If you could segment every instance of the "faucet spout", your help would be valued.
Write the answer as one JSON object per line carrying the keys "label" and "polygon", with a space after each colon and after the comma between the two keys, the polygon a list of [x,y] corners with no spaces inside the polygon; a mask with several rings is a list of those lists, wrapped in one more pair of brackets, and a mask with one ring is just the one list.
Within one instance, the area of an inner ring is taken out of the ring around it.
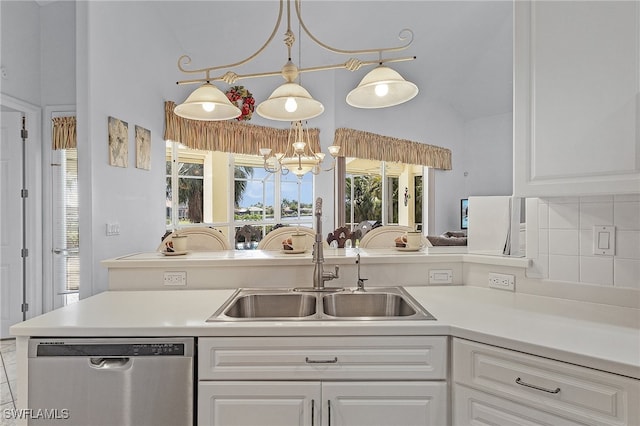
{"label": "faucet spout", "polygon": [[339,277],[339,268],[337,265],[334,272],[325,272],[323,268],[324,260],[322,235],[322,197],[317,197],[315,205],[316,232],[313,251],[314,272],[313,279],[313,289],[320,290],[324,289],[324,285],[325,281],[333,280]]}

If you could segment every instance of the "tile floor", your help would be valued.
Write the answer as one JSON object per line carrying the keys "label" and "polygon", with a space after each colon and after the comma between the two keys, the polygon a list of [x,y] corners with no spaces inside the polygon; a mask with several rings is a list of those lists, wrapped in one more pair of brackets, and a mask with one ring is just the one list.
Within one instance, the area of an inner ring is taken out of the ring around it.
{"label": "tile floor", "polygon": [[15,352],[16,348],[14,339],[2,339],[0,342],[0,426],[11,426],[15,425],[15,419],[6,419],[5,409],[15,409],[15,399],[17,395],[16,388],[16,365]]}

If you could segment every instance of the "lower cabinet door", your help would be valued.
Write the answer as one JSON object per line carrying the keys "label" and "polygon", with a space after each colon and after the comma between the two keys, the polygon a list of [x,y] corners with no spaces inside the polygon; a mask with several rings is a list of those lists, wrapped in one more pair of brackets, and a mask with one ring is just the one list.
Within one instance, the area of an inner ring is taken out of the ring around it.
{"label": "lower cabinet door", "polygon": [[491,426],[569,426],[586,425],[585,423],[580,423],[557,416],[517,403],[460,385],[454,384],[453,389],[453,419],[452,424],[456,426],[465,426],[469,425],[478,426],[484,425]]}
{"label": "lower cabinet door", "polygon": [[203,426],[398,426],[442,426],[448,424],[447,413],[447,383],[442,381],[406,382],[338,382],[302,381],[298,382],[262,381],[200,381],[198,387],[198,425]]}
{"label": "lower cabinet door", "polygon": [[319,408],[321,393],[321,387],[320,382],[232,381],[200,381],[198,387],[198,425],[232,426],[312,426],[320,424],[320,412]]}
{"label": "lower cabinet door", "polygon": [[322,426],[425,426],[429,425],[440,426],[448,424],[447,417],[447,384],[443,381],[426,381],[422,382],[322,382]]}

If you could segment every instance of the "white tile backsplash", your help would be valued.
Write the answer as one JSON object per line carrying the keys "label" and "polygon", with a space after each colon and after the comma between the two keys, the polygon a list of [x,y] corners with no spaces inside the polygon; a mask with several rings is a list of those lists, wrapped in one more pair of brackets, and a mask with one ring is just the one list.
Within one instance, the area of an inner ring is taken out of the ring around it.
{"label": "white tile backsplash", "polygon": [[640,289],[640,260],[624,259],[615,258],[614,261],[614,268],[615,286],[624,287],[628,287]]}
{"label": "white tile backsplash", "polygon": [[[527,220],[527,238],[538,238],[538,253],[526,253],[533,261],[530,274],[552,280],[620,287],[640,288],[640,194],[627,195],[536,199],[537,208],[527,210],[528,213],[537,211],[538,217],[532,221]],[[614,256],[598,256],[593,254],[593,228],[596,225],[616,226],[616,251]]]}
{"label": "white tile backsplash", "polygon": [[569,203],[565,203],[549,202],[549,229],[579,229],[579,203],[575,202]]}
{"label": "white tile backsplash", "polygon": [[575,256],[579,254],[579,230],[551,229],[549,231],[549,255],[571,255]]}
{"label": "white tile backsplash", "polygon": [[616,233],[616,241],[615,256],[619,258],[640,260],[640,231],[634,231],[618,230]]}
{"label": "white tile backsplash", "polygon": [[597,225],[613,225],[614,221],[614,212],[613,203],[611,202],[605,203],[600,202],[596,203],[580,203],[580,229],[591,229]]}
{"label": "white tile backsplash", "polygon": [[616,227],[621,230],[640,230],[640,201],[616,201],[614,204],[614,219]]}
{"label": "white tile backsplash", "polygon": [[586,283],[612,286],[614,279],[614,262],[612,256],[590,256],[580,256],[580,282]]}
{"label": "white tile backsplash", "polygon": [[557,255],[549,255],[549,279],[560,281],[579,282],[579,262],[580,258],[579,256]]}

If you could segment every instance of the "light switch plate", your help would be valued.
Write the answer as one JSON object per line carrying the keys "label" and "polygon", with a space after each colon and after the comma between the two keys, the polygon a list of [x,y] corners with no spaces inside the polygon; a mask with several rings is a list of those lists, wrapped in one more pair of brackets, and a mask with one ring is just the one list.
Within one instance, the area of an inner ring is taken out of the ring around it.
{"label": "light switch plate", "polygon": [[611,256],[615,255],[615,226],[595,225],[593,228],[593,254],[598,255]]}

